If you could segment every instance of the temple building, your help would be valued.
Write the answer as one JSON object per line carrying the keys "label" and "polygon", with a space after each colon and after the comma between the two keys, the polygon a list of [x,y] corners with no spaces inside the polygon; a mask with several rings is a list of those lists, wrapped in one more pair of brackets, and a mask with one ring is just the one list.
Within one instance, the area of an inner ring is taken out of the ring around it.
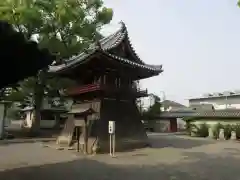
{"label": "temple building", "polygon": [[70,88],[66,91],[66,95],[74,100],[73,108],[69,115],[64,131],[57,141],[60,143],[66,139],[68,145],[72,144],[73,135],[77,135],[74,132],[75,126],[80,126],[79,142],[88,153],[93,153],[97,149],[100,151],[109,151],[108,121],[116,121],[116,150],[118,151],[130,148],[139,148],[148,145],[148,139],[143,125],[141,121],[141,115],[135,101],[139,98],[148,96],[148,92],[139,88],[137,81],[159,75],[163,70],[161,65],[149,65],[143,62],[138,56],[132,47],[129,38],[127,29],[124,23],[121,23],[121,27],[118,31],[111,35],[102,39],[95,43],[78,55],[68,60],[63,64],[52,66],[50,68],[49,73],[55,76],[66,77],[75,80],[79,86]]}

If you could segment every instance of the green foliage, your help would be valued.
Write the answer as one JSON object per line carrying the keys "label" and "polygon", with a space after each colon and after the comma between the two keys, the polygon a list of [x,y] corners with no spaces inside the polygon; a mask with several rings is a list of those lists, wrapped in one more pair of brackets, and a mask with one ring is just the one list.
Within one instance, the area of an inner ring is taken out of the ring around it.
{"label": "green foliage", "polygon": [[12,120],[16,120],[20,119],[20,109],[15,107],[11,107],[13,108],[9,108],[7,111],[7,113],[6,117]]}
{"label": "green foliage", "polygon": [[[38,41],[40,47],[48,48],[53,53],[57,55],[57,60],[60,61],[64,58],[68,58],[78,53],[95,41],[99,35],[99,31],[103,25],[107,24],[111,21],[113,14],[112,9],[103,6],[103,0],[94,0],[90,1],[82,0],[54,0],[50,1],[40,0],[23,0],[21,1],[11,0],[0,2],[0,19],[5,20],[13,24],[16,29],[24,33],[27,38],[37,37]],[[41,79],[45,79],[42,84],[46,85],[44,91],[50,91],[47,93],[51,96],[57,94],[59,89],[64,89],[69,85],[73,84],[70,80],[55,78],[49,80],[43,72]],[[35,93],[37,83],[36,78],[30,78],[25,81],[20,83],[19,91],[23,92],[21,93],[14,92],[10,99],[20,99],[20,97]]]}
{"label": "green foliage", "polygon": [[[15,29],[23,33],[27,39],[35,37],[38,41],[40,47],[48,48],[50,52],[57,55],[57,61],[61,62],[62,59],[71,57],[77,54],[99,38],[99,31],[103,25],[107,24],[111,21],[113,14],[112,9],[103,6],[103,0],[53,0],[49,1],[43,0],[23,0],[19,1],[15,0],[0,1],[0,19],[12,23]],[[24,101],[34,103],[36,112],[35,116],[38,122],[40,119],[39,111],[41,104],[45,92],[45,94],[52,96],[59,94],[59,90],[62,90],[66,88],[68,83],[64,80],[57,79],[51,80],[48,78],[45,71],[41,71],[38,75],[38,77],[28,79],[20,83],[19,91],[10,96],[13,100],[19,99],[23,97]]]}
{"label": "green foliage", "polygon": [[195,136],[200,137],[208,137],[209,133],[208,132],[208,125],[205,123],[199,125],[199,126],[190,122],[187,122],[186,125],[186,129],[190,136],[193,133]]}
{"label": "green foliage", "polygon": [[204,123],[200,125],[197,129],[196,135],[199,137],[208,137],[209,133],[208,132],[208,125],[205,123]]}
{"label": "green foliage", "polygon": [[27,38],[31,38],[34,34],[38,34],[38,39],[40,46],[47,48],[54,53],[58,53],[60,58],[72,56],[73,54],[77,54],[91,42],[96,38],[96,29],[101,29],[102,26],[109,23],[112,19],[113,13],[112,9],[103,6],[103,0],[97,0],[88,1],[82,0],[71,0],[73,1],[57,0],[48,1],[42,0],[23,0],[21,1],[11,0],[0,2],[0,18],[13,24],[18,31],[24,32]]}
{"label": "green foliage", "polygon": [[227,140],[231,138],[231,133],[233,129],[233,128],[230,124],[226,124],[228,125],[223,126],[224,132],[224,138]]}
{"label": "green foliage", "polygon": [[239,139],[240,139],[240,124],[236,124],[233,128],[236,132],[236,138]]}
{"label": "green foliage", "polygon": [[161,110],[161,106],[160,99],[157,95],[153,94],[150,94],[150,98],[152,98],[153,102],[153,104],[143,113],[147,116],[152,117],[160,115]]}
{"label": "green foliage", "polygon": [[192,127],[192,125],[190,121],[186,121],[185,128],[188,134],[191,135]]}
{"label": "green foliage", "polygon": [[212,129],[213,131],[213,138],[215,139],[219,139],[219,136],[220,130],[222,127],[223,126],[219,123],[215,125],[214,125]]}
{"label": "green foliage", "polygon": [[147,112],[147,114],[152,115],[160,115],[161,110],[161,106],[160,102],[156,102],[150,107],[149,108]]}

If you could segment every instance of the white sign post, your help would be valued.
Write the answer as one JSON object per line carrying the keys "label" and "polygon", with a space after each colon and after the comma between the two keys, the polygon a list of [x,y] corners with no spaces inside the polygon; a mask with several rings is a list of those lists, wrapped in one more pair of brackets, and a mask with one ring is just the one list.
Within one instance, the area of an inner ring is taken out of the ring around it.
{"label": "white sign post", "polygon": [[115,155],[115,121],[109,121],[108,132],[109,130],[110,140],[110,156],[114,157]]}

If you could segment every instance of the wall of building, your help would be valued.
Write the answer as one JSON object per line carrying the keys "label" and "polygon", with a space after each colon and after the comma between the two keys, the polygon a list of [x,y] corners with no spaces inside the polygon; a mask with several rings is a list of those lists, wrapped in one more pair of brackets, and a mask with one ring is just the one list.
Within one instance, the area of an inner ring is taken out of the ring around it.
{"label": "wall of building", "polygon": [[223,125],[229,125],[227,124],[233,125],[240,124],[240,119],[231,119],[227,120],[229,119],[224,120],[220,119],[213,119],[215,120],[209,119],[198,119],[200,120],[192,121],[191,124],[197,125],[195,126],[200,127],[200,125],[205,123],[210,126],[213,126],[219,123]]}
{"label": "wall of building", "polygon": [[184,130],[186,126],[186,122],[181,118],[177,118],[177,126],[178,130]]}
{"label": "wall of building", "polygon": [[170,121],[167,119],[163,119],[154,121],[155,123],[153,127],[154,132],[170,132]]}
{"label": "wall of building", "polygon": [[174,119],[163,119],[153,120],[149,121],[151,122],[149,126],[147,127],[151,128],[155,132],[177,132],[178,130],[178,128],[177,119],[173,118]]}
{"label": "wall of building", "polygon": [[[56,120],[54,119],[41,119],[40,124],[40,128],[52,129],[53,128],[56,126]],[[27,111],[29,112],[26,112],[26,117],[25,121],[26,123],[26,127],[30,128],[31,126],[32,128],[32,123],[33,113],[31,111]]]}
{"label": "wall of building", "polygon": [[205,98],[199,99],[195,99],[189,100],[189,104],[190,106],[192,105],[207,104],[211,104],[213,105],[215,109],[225,109],[226,107],[229,108],[235,108],[240,109],[240,96],[232,96],[224,97],[225,96],[221,97]]}

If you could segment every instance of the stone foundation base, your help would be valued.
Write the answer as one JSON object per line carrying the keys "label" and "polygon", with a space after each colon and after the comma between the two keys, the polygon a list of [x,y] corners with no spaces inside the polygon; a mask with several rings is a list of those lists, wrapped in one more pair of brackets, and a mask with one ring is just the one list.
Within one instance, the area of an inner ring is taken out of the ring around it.
{"label": "stone foundation base", "polygon": [[[116,152],[146,147],[149,144],[147,135],[145,131],[144,126],[141,121],[141,117],[138,109],[134,101],[125,101],[105,100],[98,101],[100,107],[94,110],[99,113],[97,114],[96,119],[88,120],[88,131],[89,135],[87,147],[88,151],[88,154],[94,154],[100,152],[108,153],[110,149],[109,144],[109,140],[108,125],[109,121],[115,121],[116,129],[115,133],[116,141]],[[63,134],[64,138],[59,136],[59,141],[66,142],[69,146],[72,141],[73,130],[75,125],[69,120],[68,124],[66,124],[66,129]],[[83,134],[81,134],[80,141],[80,152],[83,152],[84,144],[83,138]],[[83,106],[87,106],[84,103]],[[90,103],[90,107],[92,106]]]}

